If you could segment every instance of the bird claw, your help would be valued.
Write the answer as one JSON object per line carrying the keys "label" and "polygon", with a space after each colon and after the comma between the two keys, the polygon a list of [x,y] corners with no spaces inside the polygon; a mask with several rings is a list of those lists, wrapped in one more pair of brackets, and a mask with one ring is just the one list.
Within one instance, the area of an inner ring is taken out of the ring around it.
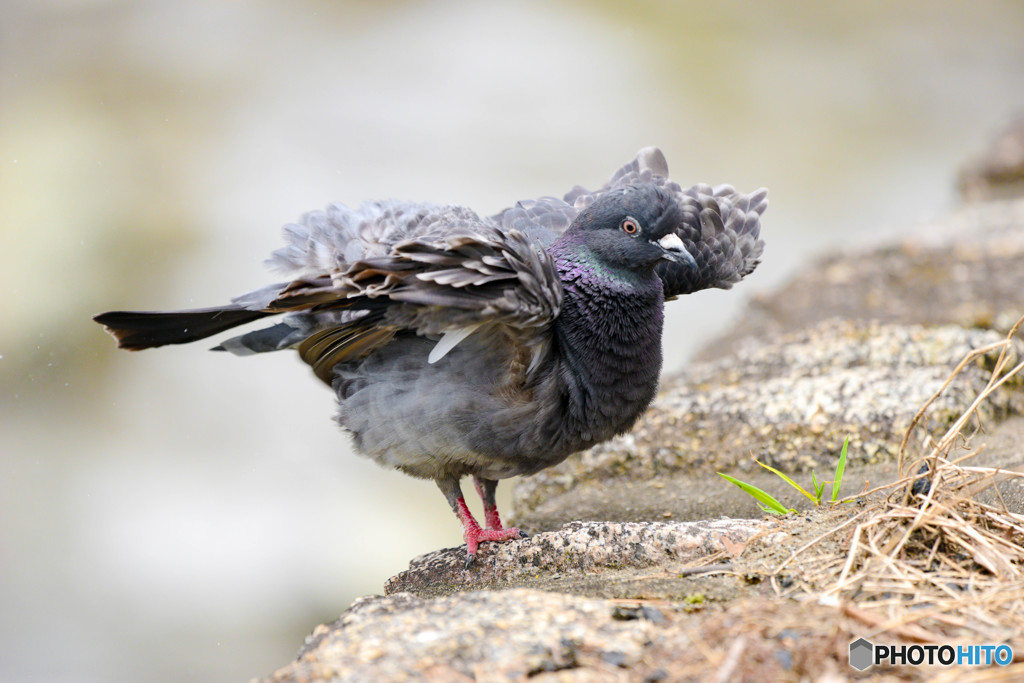
{"label": "bird claw", "polygon": [[476,551],[480,542],[506,542],[511,540],[524,539],[529,538],[529,534],[522,530],[517,528],[501,529],[478,529],[470,535],[466,535],[467,547],[467,555],[465,565],[465,569],[469,569],[476,563]]}

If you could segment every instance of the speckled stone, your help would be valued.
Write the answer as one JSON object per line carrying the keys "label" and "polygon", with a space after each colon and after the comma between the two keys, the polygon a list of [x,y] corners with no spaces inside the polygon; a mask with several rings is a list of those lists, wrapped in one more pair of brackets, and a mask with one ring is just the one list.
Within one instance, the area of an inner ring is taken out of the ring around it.
{"label": "speckled stone", "polygon": [[742,545],[754,537],[770,535],[776,527],[775,522],[743,519],[718,519],[695,522],[652,522],[636,523],[572,522],[555,531],[537,534],[527,539],[504,543],[483,543],[472,568],[465,568],[465,547],[440,550],[412,559],[409,569],[388,580],[385,585],[385,593],[409,591],[422,595],[446,594],[458,590],[506,587],[510,585],[531,585],[533,579],[539,576],[664,566],[681,566],[733,546]]}
{"label": "speckled stone", "polygon": [[359,599],[337,622],[319,627],[308,639],[295,663],[276,672],[264,681],[290,681],[294,683],[327,680],[376,681],[434,680],[441,681],[492,681],[521,680],[537,674],[585,667],[610,674],[640,665],[646,648],[660,627],[649,619],[624,620],[616,617],[609,602],[521,589],[501,592],[482,591],[426,600],[404,593]]}
{"label": "speckled stone", "polygon": [[[541,683],[713,680],[839,680],[841,676],[822,677],[822,671],[840,671],[844,665],[837,641],[843,645],[851,639],[845,631],[837,632],[828,607],[767,598],[744,598],[720,611],[704,613],[678,603],[591,599],[526,589],[462,593],[426,601],[406,593],[361,598],[335,622],[321,625],[309,636],[295,661],[261,680],[265,683],[308,683],[332,681],[435,681],[442,683],[527,681]],[[726,665],[739,640],[743,656]]]}

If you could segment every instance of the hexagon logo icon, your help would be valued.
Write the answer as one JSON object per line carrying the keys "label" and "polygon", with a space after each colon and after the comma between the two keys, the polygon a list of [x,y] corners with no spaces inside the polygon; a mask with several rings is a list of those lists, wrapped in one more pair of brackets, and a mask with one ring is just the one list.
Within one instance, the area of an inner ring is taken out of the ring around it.
{"label": "hexagon logo icon", "polygon": [[860,672],[869,667],[873,664],[873,644],[868,641],[864,638],[860,638],[850,643],[849,648],[849,664]]}

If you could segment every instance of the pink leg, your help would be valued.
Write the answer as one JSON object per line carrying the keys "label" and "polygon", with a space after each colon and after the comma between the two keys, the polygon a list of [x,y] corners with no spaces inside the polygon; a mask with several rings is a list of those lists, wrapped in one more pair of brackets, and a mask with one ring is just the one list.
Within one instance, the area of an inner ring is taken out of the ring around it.
{"label": "pink leg", "polygon": [[[502,530],[503,527],[494,497],[494,489],[488,490],[487,485],[484,480],[474,476],[474,483],[477,493],[483,502],[486,525],[488,529]],[[495,489],[497,482],[493,482]]]}
{"label": "pink leg", "polygon": [[502,542],[520,538],[526,538],[527,534],[516,528],[503,529],[494,499],[494,491],[497,482],[486,480],[477,480],[477,489],[481,494],[484,503],[487,528],[482,529],[469,510],[461,491],[458,480],[450,479],[437,482],[463,526],[463,536],[467,546],[467,568],[471,565],[475,558],[479,543],[486,541]]}

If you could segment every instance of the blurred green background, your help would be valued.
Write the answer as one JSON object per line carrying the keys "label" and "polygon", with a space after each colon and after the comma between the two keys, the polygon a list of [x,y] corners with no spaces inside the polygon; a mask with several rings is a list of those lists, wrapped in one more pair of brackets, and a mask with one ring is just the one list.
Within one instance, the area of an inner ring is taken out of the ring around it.
{"label": "blurred green background", "polygon": [[1018,2],[906,3],[730,2],[526,3],[147,0],[4,0],[0,7],[0,677],[4,681],[245,680],[287,663],[313,625],[336,617],[358,595],[376,592],[415,555],[461,542],[458,525],[433,484],[409,479],[351,454],[347,439],[332,422],[334,398],[291,353],[241,359],[205,352],[203,344],[134,354],[118,352],[90,315],[113,308],[173,308],[210,305],[271,281],[260,261],[280,243],[279,226],[329,202],[391,197],[465,204],[487,214],[522,199],[600,184],[643,145],[660,145],[676,179],[772,190],[763,230],[768,243],[763,267],[733,292],[708,292],[671,304],[665,342],[667,369],[679,368],[696,346],[734,320],[746,298],[777,284],[813,252],[885,239],[955,205],[955,171],[1024,105],[1024,5]]}

